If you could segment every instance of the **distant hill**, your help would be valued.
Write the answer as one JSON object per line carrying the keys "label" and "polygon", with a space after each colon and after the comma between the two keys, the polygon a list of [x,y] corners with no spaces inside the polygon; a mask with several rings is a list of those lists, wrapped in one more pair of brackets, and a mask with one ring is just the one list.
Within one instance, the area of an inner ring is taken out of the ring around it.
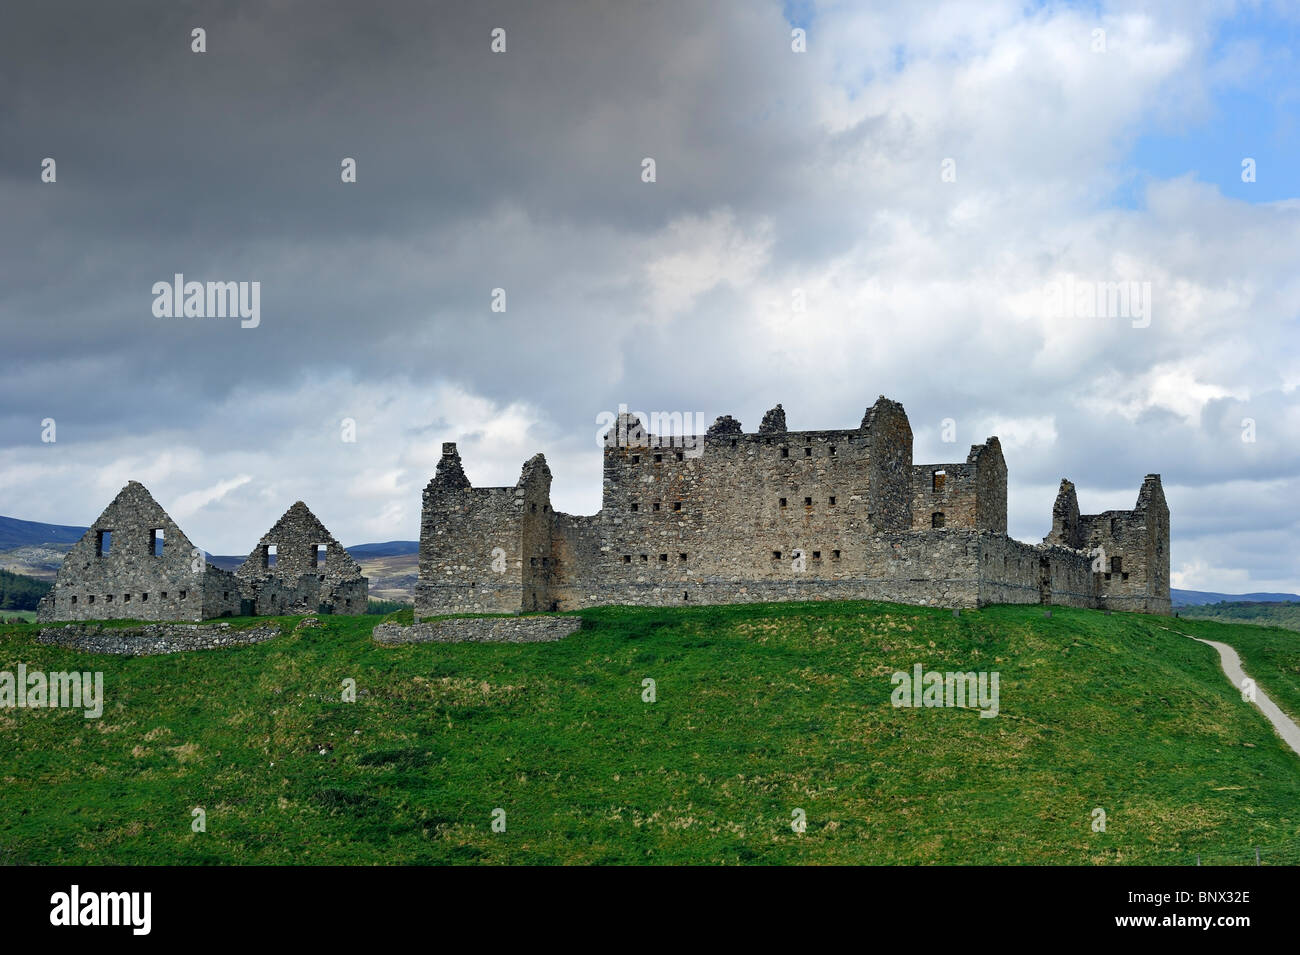
{"label": "distant hill", "polygon": [[347,548],[348,552],[356,559],[404,556],[418,554],[419,548],[419,541],[389,541],[391,542],[356,545]]}
{"label": "distant hill", "polygon": [[1300,631],[1300,602],[1289,601],[1275,602],[1225,602],[1193,606],[1180,611],[1183,618],[1214,620],[1226,623],[1241,623],[1280,627]]}
{"label": "distant hill", "polygon": [[0,569],[0,610],[14,610],[35,611],[38,601],[52,588],[48,582]]}
{"label": "distant hill", "polygon": [[61,547],[64,551],[83,536],[88,528],[26,521],[0,516],[0,552],[22,547]]}
{"label": "distant hill", "polygon": [[1253,593],[1236,595],[1213,592],[1205,592],[1189,590],[1171,589],[1172,602],[1174,607],[1193,606],[1225,602],[1243,602],[1262,603],[1285,602],[1300,602],[1300,595],[1292,593]]}

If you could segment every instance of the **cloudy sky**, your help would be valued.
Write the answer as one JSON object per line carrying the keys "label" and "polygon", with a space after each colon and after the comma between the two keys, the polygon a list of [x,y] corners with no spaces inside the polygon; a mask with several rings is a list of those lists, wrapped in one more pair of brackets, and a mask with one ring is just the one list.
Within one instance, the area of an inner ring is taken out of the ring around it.
{"label": "cloudy sky", "polygon": [[[1298,590],[1300,226],[1300,5],[1197,0],[1137,3],[489,2],[49,3],[7,9],[0,46],[0,515],[86,525],[128,479],[142,480],[194,540],[214,553],[244,553],[293,500],[303,498],[345,544],[418,537],[419,499],[445,440],[455,440],[476,485],[513,484],[526,457],[546,453],[558,509],[589,514],[600,506],[597,415],[617,408],[736,415],[751,432],[767,408],[783,402],[791,429],[851,428],[880,393],[903,402],[916,432],[916,462],[962,461],[970,444],[999,434],[1009,463],[1011,533],[1040,541],[1060,477],[1076,482],[1084,512],[1132,506],[1144,473],[1161,473],[1172,513],[1173,586],[1229,591]],[[154,316],[154,282],[260,281],[260,322]],[[1148,313],[1062,307],[1063,296],[1124,282]],[[342,183],[343,158],[356,160],[357,182]],[[206,53],[193,52],[193,28],[205,30]],[[41,181],[45,158],[55,159],[55,182]]]}

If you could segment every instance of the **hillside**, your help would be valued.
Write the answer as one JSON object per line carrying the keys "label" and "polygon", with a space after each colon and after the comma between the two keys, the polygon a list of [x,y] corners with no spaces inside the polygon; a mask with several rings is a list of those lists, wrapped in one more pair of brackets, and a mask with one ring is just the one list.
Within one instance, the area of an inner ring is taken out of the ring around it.
{"label": "hillside", "polygon": [[1227,623],[1245,623],[1286,628],[1292,630],[1300,630],[1300,602],[1238,602],[1234,601],[1209,604],[1180,609],[1181,616],[1189,618],[1217,620]]}
{"label": "hillside", "polygon": [[34,611],[39,601],[51,588],[48,583],[0,569],[0,610],[23,610]]}
{"label": "hillside", "polygon": [[[1225,680],[1212,648],[1160,628],[1185,624],[1218,640],[1264,639],[1260,628],[1096,612],[1007,606],[961,613],[885,604],[823,603],[647,610],[608,608],[582,612],[585,630],[558,644],[377,646],[368,639],[373,618],[336,617],[261,645],[195,654],[121,660],[37,646],[32,625],[1,628],[0,668],[102,669],[106,678],[106,712],[96,723],[69,711],[0,710],[0,754],[7,812],[0,814],[0,863],[697,862],[1171,864],[1251,862],[1257,845],[1266,864],[1300,864],[1300,760]],[[969,709],[894,708],[892,672],[925,669],[999,672],[1000,715],[988,719]],[[194,806],[207,810],[207,833],[189,831]],[[494,834],[489,823],[494,808],[506,809],[508,831]],[[357,703],[340,702],[342,680],[357,679]],[[656,680],[657,702],[642,702],[645,678]],[[1108,813],[1105,833],[1090,829],[1098,806]],[[795,809],[806,812],[807,832],[790,830]]]}

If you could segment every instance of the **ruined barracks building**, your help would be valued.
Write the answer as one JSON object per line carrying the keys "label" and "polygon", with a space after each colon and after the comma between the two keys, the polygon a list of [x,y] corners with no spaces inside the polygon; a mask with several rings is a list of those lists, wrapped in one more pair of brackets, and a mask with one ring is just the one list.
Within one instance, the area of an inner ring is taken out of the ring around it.
{"label": "ruined barracks building", "polygon": [[364,613],[367,604],[368,582],[355,562],[301,502],[295,503],[261,540],[247,561],[233,574],[209,563],[141,483],[131,480],[67,554],[56,577],[54,588],[39,602],[39,621],[126,619],[154,621],[196,621],[239,614]]}
{"label": "ruined barracks building", "polygon": [[557,513],[550,504],[551,474],[541,454],[528,460],[515,487],[472,488],[453,442],[444,444],[441,461],[424,491],[415,610],[417,617],[456,613],[566,610],[602,604],[679,605],[810,599],[873,599],[954,607],[976,607],[992,603],[1025,603],[1169,613],[1169,515],[1158,474],[1146,475],[1133,510],[1081,516],[1073,484],[1063,480],[1054,508],[1052,530],[1041,545],[1026,544],[1007,536],[1007,468],[996,436],[972,448],[964,462],[915,465],[911,427],[902,405],[881,396],[854,430],[789,432],[780,404],[766,415],[757,433],[745,433],[729,415],[718,419],[702,437],[673,440],[650,434],[635,416],[621,415],[604,441],[602,508],[592,517]]}

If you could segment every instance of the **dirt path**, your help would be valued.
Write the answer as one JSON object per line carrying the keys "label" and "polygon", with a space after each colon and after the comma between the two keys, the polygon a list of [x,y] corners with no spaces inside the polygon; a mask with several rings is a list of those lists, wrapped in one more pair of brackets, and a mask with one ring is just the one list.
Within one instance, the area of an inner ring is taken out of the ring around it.
{"label": "dirt path", "polygon": [[[1272,724],[1277,732],[1293,751],[1300,755],[1300,727],[1272,701],[1262,689],[1255,686],[1255,704]],[[1222,669],[1234,687],[1240,690],[1244,681],[1249,678],[1242,667],[1239,655],[1233,648],[1226,644],[1170,630],[1170,631],[1209,645],[1217,650],[1220,657]]]}

